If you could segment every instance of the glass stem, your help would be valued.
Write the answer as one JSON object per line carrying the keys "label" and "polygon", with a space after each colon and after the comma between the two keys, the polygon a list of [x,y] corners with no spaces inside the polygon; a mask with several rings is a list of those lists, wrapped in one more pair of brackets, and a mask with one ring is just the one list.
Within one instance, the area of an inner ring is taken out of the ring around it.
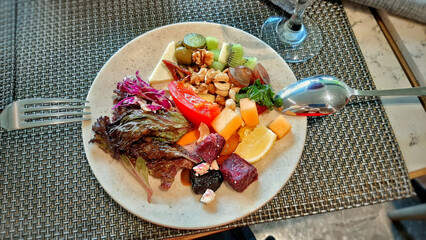
{"label": "glass stem", "polygon": [[294,31],[298,31],[301,29],[303,22],[303,16],[305,9],[306,11],[307,6],[309,6],[310,0],[297,0],[297,1],[294,13],[288,21],[287,22],[289,23],[287,23],[290,29]]}

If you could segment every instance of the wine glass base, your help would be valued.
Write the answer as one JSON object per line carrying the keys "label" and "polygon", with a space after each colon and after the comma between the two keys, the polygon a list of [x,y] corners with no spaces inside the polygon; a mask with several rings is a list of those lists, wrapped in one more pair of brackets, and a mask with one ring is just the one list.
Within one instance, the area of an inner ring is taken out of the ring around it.
{"label": "wine glass base", "polygon": [[289,18],[279,17],[271,17],[266,20],[261,29],[261,39],[266,43],[275,49],[283,58],[287,62],[303,62],[311,58],[317,54],[320,50],[323,44],[322,33],[318,26],[309,19],[308,17],[304,16],[303,22],[308,34],[307,35],[304,41],[297,45],[289,44],[281,40],[276,30],[278,25],[281,21],[285,21]]}

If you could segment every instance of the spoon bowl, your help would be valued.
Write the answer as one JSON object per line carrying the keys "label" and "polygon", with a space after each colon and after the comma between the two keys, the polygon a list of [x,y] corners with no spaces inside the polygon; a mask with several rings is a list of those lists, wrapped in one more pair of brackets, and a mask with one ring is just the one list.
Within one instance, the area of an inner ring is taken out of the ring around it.
{"label": "spoon bowl", "polygon": [[364,96],[378,96],[413,95],[417,96],[426,95],[426,87],[422,87],[402,89],[380,90],[367,90],[363,91],[353,89],[333,76],[320,75],[303,79],[289,85],[281,90],[276,97],[281,99],[283,103],[282,112],[289,115],[306,116],[319,116],[332,114],[342,109],[349,101],[351,97],[355,95]]}

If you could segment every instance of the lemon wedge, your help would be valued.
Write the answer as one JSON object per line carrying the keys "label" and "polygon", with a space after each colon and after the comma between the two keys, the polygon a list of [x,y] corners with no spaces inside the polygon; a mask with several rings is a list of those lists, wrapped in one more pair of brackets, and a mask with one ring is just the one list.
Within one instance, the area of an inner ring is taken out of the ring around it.
{"label": "lemon wedge", "polygon": [[255,163],[261,159],[269,152],[277,138],[277,135],[273,131],[262,125],[258,125],[253,131],[243,138],[242,142],[236,147],[235,153],[250,163]]}

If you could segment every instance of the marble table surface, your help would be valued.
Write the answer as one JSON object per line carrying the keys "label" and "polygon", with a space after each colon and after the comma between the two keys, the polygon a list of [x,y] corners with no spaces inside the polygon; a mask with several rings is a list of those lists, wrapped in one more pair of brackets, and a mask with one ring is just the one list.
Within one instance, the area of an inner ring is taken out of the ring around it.
{"label": "marble table surface", "polygon": [[[344,7],[369,69],[377,89],[406,88],[412,87],[410,83],[395,55],[371,12],[367,7],[344,0]],[[383,104],[396,137],[408,170],[411,173],[426,168],[426,114],[425,110],[417,97],[381,97]],[[420,24],[416,25],[411,23],[407,23],[408,25],[412,24],[411,31],[402,25],[397,27],[401,35],[409,35],[413,37],[409,38],[402,38],[407,42],[406,47],[408,56],[412,53],[411,61],[423,71],[426,71],[426,54],[425,25]],[[422,73],[424,77],[426,74]]]}
{"label": "marble table surface", "polygon": [[405,18],[390,14],[383,10],[378,10],[379,14],[402,53],[420,86],[426,86],[426,24],[415,21]]}

